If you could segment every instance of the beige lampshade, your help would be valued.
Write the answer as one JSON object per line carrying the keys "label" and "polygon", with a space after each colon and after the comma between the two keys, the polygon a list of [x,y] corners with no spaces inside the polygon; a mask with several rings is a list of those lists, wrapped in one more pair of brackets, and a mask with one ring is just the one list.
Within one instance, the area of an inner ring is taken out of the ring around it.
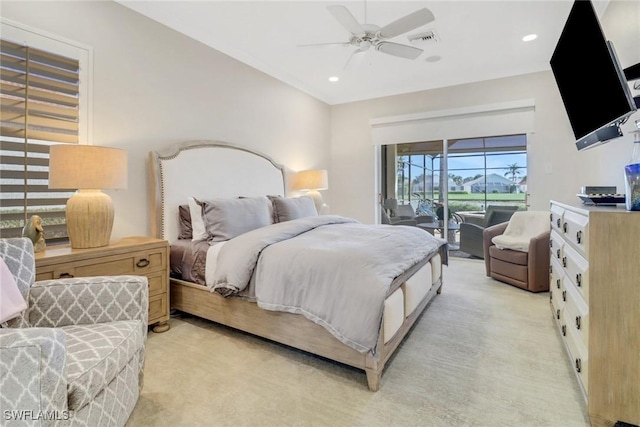
{"label": "beige lampshade", "polygon": [[292,184],[292,189],[297,190],[323,190],[328,189],[328,179],[327,170],[321,169],[317,169],[313,170],[307,170],[298,172],[294,177]]}
{"label": "beige lampshade", "polygon": [[86,249],[105,246],[109,244],[114,218],[114,207],[110,196],[100,190],[105,189],[127,189],[127,154],[125,150],[107,147],[68,144],[50,146],[49,173],[49,188],[56,189],[78,189],[76,193],[68,199],[65,212],[67,229],[72,248]]}
{"label": "beige lampshade", "polygon": [[125,150],[109,147],[68,144],[50,146],[49,173],[49,188],[56,189],[127,189],[127,154]]}

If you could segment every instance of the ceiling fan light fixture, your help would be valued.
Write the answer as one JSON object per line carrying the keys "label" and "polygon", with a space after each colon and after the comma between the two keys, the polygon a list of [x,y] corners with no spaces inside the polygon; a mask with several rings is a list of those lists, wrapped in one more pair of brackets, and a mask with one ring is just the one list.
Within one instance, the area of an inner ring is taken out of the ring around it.
{"label": "ceiling fan light fixture", "polygon": [[329,81],[333,83],[337,82],[339,81],[339,77],[335,76],[332,76],[328,78]]}

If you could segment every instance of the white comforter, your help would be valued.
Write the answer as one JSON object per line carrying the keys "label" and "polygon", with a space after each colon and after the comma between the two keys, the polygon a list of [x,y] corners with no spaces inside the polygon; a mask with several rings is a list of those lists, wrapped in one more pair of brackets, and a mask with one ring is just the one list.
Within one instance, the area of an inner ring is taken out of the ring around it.
{"label": "white comforter", "polygon": [[233,295],[245,289],[254,273],[256,301],[264,309],[300,314],[322,326],[344,343],[361,352],[375,352],[385,299],[392,281],[408,269],[438,251],[446,242],[417,227],[382,225],[364,225],[354,220],[338,216],[318,216],[280,223],[258,229],[229,240],[220,249],[211,290],[226,296]]}

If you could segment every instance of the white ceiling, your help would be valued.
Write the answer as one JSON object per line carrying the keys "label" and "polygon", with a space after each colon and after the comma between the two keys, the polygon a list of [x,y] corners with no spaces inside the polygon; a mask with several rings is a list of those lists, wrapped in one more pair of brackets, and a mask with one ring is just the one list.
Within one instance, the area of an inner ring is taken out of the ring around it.
{"label": "white ceiling", "polygon": [[[140,1],[116,0],[125,6],[214,48],[330,104],[335,104],[547,70],[550,58],[572,4],[573,0],[433,1],[313,1],[306,0],[280,1]],[[344,67],[355,47],[347,46],[298,47],[303,44],[349,41],[350,35],[325,8],[335,4],[345,5],[359,23],[365,23],[365,3],[368,23],[382,26],[426,6],[434,15],[436,21],[390,40],[397,43],[411,44],[406,36],[434,29],[439,39],[438,43],[412,44],[425,50],[416,61],[395,57],[371,50],[361,55],[362,59]],[[594,1],[597,14],[602,15],[609,1]],[[539,35],[536,40],[524,43],[521,37],[533,33]],[[438,62],[427,62],[426,57],[441,56]],[[329,76],[337,76],[341,79],[336,83],[328,82]]]}

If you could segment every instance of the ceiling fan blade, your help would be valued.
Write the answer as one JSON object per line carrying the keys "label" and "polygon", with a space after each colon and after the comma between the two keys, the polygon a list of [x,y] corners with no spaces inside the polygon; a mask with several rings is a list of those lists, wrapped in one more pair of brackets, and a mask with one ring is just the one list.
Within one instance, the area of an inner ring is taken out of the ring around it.
{"label": "ceiling fan blade", "polygon": [[357,55],[366,52],[357,48],[350,56],[346,62],[342,70],[346,70],[349,64],[352,63],[358,62],[360,61],[355,61],[353,60],[360,59],[365,55]]}
{"label": "ceiling fan blade", "polygon": [[377,50],[387,54],[408,59],[415,59],[420,56],[423,50],[412,46],[404,45],[396,43],[388,42],[381,42],[377,44],[376,49]]}
{"label": "ceiling fan blade", "polygon": [[347,8],[341,5],[331,5],[327,7],[328,11],[332,14],[337,21],[351,33],[355,35],[363,34],[365,32],[363,28],[353,16]]}
{"label": "ceiling fan blade", "polygon": [[383,27],[379,30],[378,35],[381,38],[392,38],[404,33],[415,29],[435,20],[433,13],[429,9],[423,8],[393,22]]}

